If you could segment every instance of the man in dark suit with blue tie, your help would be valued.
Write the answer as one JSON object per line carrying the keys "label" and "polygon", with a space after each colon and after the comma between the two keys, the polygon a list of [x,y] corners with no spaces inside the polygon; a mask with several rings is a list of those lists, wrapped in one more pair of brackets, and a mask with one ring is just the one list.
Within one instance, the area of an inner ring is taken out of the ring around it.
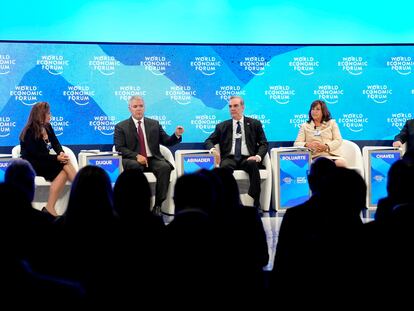
{"label": "man in dark suit with blue tie", "polygon": [[117,151],[121,152],[122,158],[123,168],[128,169],[137,168],[143,171],[148,171],[153,172],[157,180],[156,185],[155,204],[153,210],[155,214],[160,215],[161,211],[160,207],[162,203],[166,198],[169,184],[170,176],[173,167],[161,154],[159,145],[171,146],[181,142],[184,129],[182,126],[177,126],[174,134],[170,136],[165,132],[158,121],[144,117],[145,105],[143,98],[139,96],[132,96],[129,100],[129,109],[131,113],[131,117],[118,123],[115,127],[114,138],[114,143]]}
{"label": "man in dark suit with blue tie", "polygon": [[[245,107],[243,98],[239,96],[231,96],[229,102],[229,108],[232,119],[224,121],[216,125],[215,131],[205,140],[205,147],[216,156],[217,162],[220,163],[220,167],[232,169],[242,169],[248,173],[250,181],[250,185],[248,193],[253,199],[255,207],[260,207],[260,174],[259,169],[264,158],[268,150],[268,144],[261,122],[258,120],[243,116]],[[220,152],[214,146],[218,144]]]}

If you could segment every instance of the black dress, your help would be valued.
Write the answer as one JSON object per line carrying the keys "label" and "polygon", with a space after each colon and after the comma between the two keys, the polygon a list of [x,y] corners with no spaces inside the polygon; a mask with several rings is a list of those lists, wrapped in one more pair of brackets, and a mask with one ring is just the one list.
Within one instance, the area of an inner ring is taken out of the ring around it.
{"label": "black dress", "polygon": [[[50,144],[48,145],[43,138],[36,138],[32,129],[28,129],[24,137],[24,141],[20,140],[21,150],[21,157],[29,161],[33,167],[37,176],[42,176],[49,181],[53,181],[58,174],[62,171],[64,165],[57,160],[57,155],[63,150],[50,124],[46,124],[45,128]],[[50,146],[57,154],[49,154]]]}

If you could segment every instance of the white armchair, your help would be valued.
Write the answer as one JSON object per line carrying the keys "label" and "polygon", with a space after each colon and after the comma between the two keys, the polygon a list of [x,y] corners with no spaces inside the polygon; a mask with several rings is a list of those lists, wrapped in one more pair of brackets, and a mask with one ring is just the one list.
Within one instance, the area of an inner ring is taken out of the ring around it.
{"label": "white armchair", "polygon": [[[266,169],[260,169],[261,187],[260,203],[262,211],[269,211],[270,207],[272,190],[272,174],[271,163],[270,158],[267,152],[262,162]],[[238,183],[241,197],[242,203],[246,204],[251,205],[254,203],[246,200],[247,196],[246,195],[248,190],[249,182],[249,176],[245,171],[241,170],[235,170],[233,174],[235,178]]]}
{"label": "white armchair", "polygon": [[[175,169],[171,171],[170,178],[170,183],[168,189],[167,196],[161,207],[162,212],[169,215],[173,215],[175,208],[174,209],[173,195],[174,187],[177,179],[176,174],[176,166],[174,158],[172,152],[166,147],[160,144],[160,151],[163,156]],[[156,178],[154,174],[150,172],[146,172],[144,173],[150,185],[152,194],[154,194],[151,199],[151,206],[153,206],[155,202],[155,188]],[[116,151],[115,145],[111,150]]]}
{"label": "white armchair", "polygon": [[363,159],[362,155],[361,150],[357,144],[349,140],[347,140],[343,139],[341,146],[342,155],[346,161],[346,166],[347,168],[356,170],[364,179],[364,168]]}
{"label": "white armchair", "polygon": [[[34,199],[32,203],[33,207],[40,210],[46,205],[49,194],[49,190],[51,182],[45,180],[45,178],[41,176],[35,176],[35,194]],[[66,210],[70,192],[71,183],[68,181],[65,186],[57,202],[56,201],[55,209],[58,215],[62,215]],[[68,155],[71,163],[77,172],[79,169],[78,163],[75,155],[71,149],[65,146],[62,146],[63,151]],[[12,150],[12,154],[13,158],[19,158],[21,153],[21,149],[20,145],[15,145]]]}

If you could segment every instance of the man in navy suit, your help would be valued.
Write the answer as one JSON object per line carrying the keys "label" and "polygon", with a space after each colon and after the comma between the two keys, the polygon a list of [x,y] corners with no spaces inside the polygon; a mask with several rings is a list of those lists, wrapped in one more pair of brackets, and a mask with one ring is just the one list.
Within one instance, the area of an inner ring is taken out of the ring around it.
{"label": "man in navy suit", "polygon": [[[238,96],[231,96],[229,102],[229,109],[232,119],[224,121],[216,125],[215,131],[205,140],[205,147],[216,156],[217,162],[220,163],[220,167],[233,169],[242,169],[248,173],[250,181],[250,185],[248,193],[253,199],[255,207],[260,207],[260,174],[259,169],[264,158],[268,150],[268,143],[260,121],[244,116],[244,112],[245,106],[243,98]],[[219,146],[220,152],[215,148],[216,143]]]}
{"label": "man in navy suit", "polygon": [[121,152],[122,158],[123,168],[128,169],[137,168],[143,171],[148,171],[153,172],[157,179],[156,186],[155,203],[153,211],[156,215],[161,215],[161,203],[165,200],[169,185],[170,175],[173,167],[161,154],[159,145],[171,146],[181,142],[184,129],[182,126],[177,126],[174,134],[170,136],[166,134],[159,122],[148,118],[144,117],[145,105],[143,98],[139,96],[132,96],[129,100],[129,110],[131,113],[131,117],[118,123],[115,127],[114,138],[114,143],[117,151]]}

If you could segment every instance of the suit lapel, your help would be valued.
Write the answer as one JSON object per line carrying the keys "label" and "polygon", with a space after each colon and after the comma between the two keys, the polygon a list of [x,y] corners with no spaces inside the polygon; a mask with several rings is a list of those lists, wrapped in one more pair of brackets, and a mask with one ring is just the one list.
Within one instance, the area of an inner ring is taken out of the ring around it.
{"label": "suit lapel", "polygon": [[246,139],[247,140],[249,136],[250,138],[251,132],[251,123],[249,119],[245,117],[244,120],[244,128]]}
{"label": "suit lapel", "polygon": [[149,145],[151,141],[150,134],[150,123],[147,118],[144,117],[143,119],[144,119],[145,134],[148,146],[149,149]]}
{"label": "suit lapel", "polygon": [[134,120],[133,122],[132,116],[129,120],[129,131],[133,133],[134,133],[134,141],[138,141],[138,137],[137,128],[135,125]]}
{"label": "suit lapel", "polygon": [[233,121],[234,120],[230,119],[225,126],[224,133],[230,133],[230,135],[227,135],[225,145],[227,145],[229,150],[231,150],[232,145],[233,133]]}

